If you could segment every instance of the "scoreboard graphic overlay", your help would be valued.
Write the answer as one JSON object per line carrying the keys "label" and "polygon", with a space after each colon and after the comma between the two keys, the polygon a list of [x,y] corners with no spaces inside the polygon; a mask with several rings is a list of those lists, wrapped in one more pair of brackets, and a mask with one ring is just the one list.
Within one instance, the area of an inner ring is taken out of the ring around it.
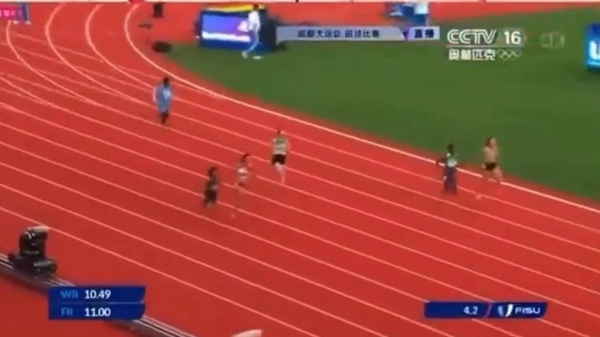
{"label": "scoreboard graphic overlay", "polygon": [[548,302],[458,302],[434,301],[425,303],[424,312],[424,317],[430,319],[538,319],[542,318],[547,314],[548,306]]}
{"label": "scoreboard graphic overlay", "polygon": [[49,300],[49,319],[54,320],[135,320],[139,319],[144,315],[145,309],[144,299],[146,290],[144,286],[103,286],[95,285],[93,286],[76,286],[54,287],[48,292]]}

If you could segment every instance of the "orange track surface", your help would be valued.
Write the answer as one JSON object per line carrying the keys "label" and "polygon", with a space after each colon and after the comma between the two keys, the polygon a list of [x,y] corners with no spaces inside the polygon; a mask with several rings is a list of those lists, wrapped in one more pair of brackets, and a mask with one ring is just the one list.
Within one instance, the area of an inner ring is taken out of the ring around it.
{"label": "orange track surface", "polygon": [[[490,336],[600,336],[597,285],[600,281],[598,254],[600,213],[508,188],[503,191],[502,200],[492,197],[477,202],[469,191],[477,189],[479,180],[470,176],[461,177],[465,192],[456,202],[439,198],[439,170],[431,164],[249,108],[180,85],[177,79],[173,123],[167,128],[159,127],[150,98],[151,88],[163,74],[133,51],[144,37],[134,32],[134,45],[129,44],[123,29],[134,29],[146,12],[136,11],[130,27],[124,27],[129,6],[66,5],[38,6],[35,27],[4,27],[0,60],[6,64],[0,103],[0,220],[5,228],[0,242],[2,250],[12,248],[19,230],[34,220],[54,228],[49,252],[60,261],[60,275],[76,282],[134,282],[147,285],[148,314],[205,337],[223,336],[246,329],[263,328],[268,336]],[[422,316],[423,301],[437,299],[462,300],[549,300],[549,315],[542,321],[426,321]],[[242,216],[231,221],[226,204],[231,202],[231,189],[225,188],[220,207],[212,214],[201,211],[199,193],[208,165],[221,165],[229,182],[234,161],[244,151],[252,152],[259,175],[252,183]],[[294,148],[288,186],[275,184],[267,160],[268,142],[277,126],[290,132]],[[193,79],[190,75],[154,56],[149,57],[178,76]]]}

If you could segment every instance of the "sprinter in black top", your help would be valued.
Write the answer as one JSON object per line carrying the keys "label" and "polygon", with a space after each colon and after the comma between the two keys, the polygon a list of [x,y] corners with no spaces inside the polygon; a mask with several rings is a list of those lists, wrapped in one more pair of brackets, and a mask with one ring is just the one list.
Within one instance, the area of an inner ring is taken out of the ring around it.
{"label": "sprinter in black top", "polygon": [[208,179],[205,185],[203,206],[207,208],[212,208],[217,203],[218,199],[218,194],[220,187],[220,178],[218,174],[218,169],[213,166],[208,171]]}
{"label": "sprinter in black top", "polygon": [[458,163],[457,154],[456,155],[454,144],[451,143],[447,145],[447,151],[445,156],[440,158],[436,161],[436,165],[442,163],[444,164],[443,177],[443,188],[442,192],[445,194],[457,195],[458,190],[457,171],[458,167]]}

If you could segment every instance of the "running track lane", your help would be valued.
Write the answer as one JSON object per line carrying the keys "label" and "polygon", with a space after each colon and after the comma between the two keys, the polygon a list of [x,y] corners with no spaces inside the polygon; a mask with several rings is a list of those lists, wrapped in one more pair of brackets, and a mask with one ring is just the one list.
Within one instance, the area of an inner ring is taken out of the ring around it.
{"label": "running track lane", "polygon": [[[193,205],[197,207],[198,200],[195,198],[193,199],[194,203],[195,204]],[[11,143],[14,142],[15,142],[15,141],[11,139]],[[100,137],[104,136],[101,133]],[[48,118],[50,118],[50,116],[45,116]],[[63,119],[62,123],[63,121],[63,125],[65,121]],[[360,313],[360,311],[356,311],[359,313]],[[119,200],[121,200],[120,198]]]}
{"label": "running track lane", "polygon": [[[64,158],[69,158],[69,154],[59,154],[56,149],[44,149],[44,145],[35,143],[33,144],[28,143],[27,139],[18,138],[18,134],[13,134],[7,131],[6,135],[9,135],[11,140],[15,142],[19,143],[21,148],[27,148],[32,150],[30,151],[41,151],[41,153],[56,153],[57,157]],[[346,279],[342,279],[344,286],[340,288],[349,287],[355,294],[357,289],[365,288],[365,286],[360,284],[357,285],[353,284]],[[293,260],[288,257],[287,256],[271,252],[268,254],[278,258],[283,259],[282,264],[288,264],[292,263],[294,267]],[[177,200],[182,199],[177,195],[173,195],[169,194],[169,190],[165,191],[158,191],[166,200]],[[123,173],[109,171],[103,170],[98,171],[103,172],[111,177],[117,177],[115,176],[123,177],[127,181],[131,182],[133,180],[124,176]],[[190,202],[191,206],[188,206],[192,209],[198,208],[198,201],[196,196],[192,195],[187,198]],[[80,139],[67,140],[63,140],[64,144],[82,144]],[[242,242],[236,242],[233,244],[237,247],[241,247],[244,248],[249,244]],[[37,135],[43,135],[45,130],[49,130],[49,128],[42,128],[37,129],[38,131]],[[73,176],[68,176],[70,177],[66,178],[68,182],[72,187],[73,183]],[[39,167],[42,172],[46,172],[50,170],[37,164],[36,167]],[[172,221],[173,217],[170,213],[163,215]],[[368,292],[371,297],[376,296],[376,292],[372,290]],[[318,275],[325,272],[319,271],[313,271],[312,275]],[[81,163],[81,159],[72,159],[73,163]],[[391,299],[387,296],[381,296],[384,301],[388,301]],[[95,192],[100,190],[95,187],[87,187]],[[260,250],[260,248],[256,249],[249,247],[251,252],[255,252],[253,253],[256,254],[256,250]],[[414,284],[416,283],[414,279],[411,281],[410,279],[406,281],[410,284]],[[130,159],[125,159],[123,162],[130,163],[134,161]],[[114,198],[117,200],[127,200],[127,198],[120,198],[116,196]],[[11,124],[20,124],[14,120],[11,120]],[[191,222],[182,220],[176,222],[185,223]],[[157,191],[153,186],[153,194],[157,194]],[[53,181],[57,181],[58,177],[52,177]],[[319,247],[313,247],[316,251],[320,251]],[[18,155],[12,156],[11,154],[11,158],[18,158]],[[64,173],[59,176],[64,177],[69,175],[64,174]],[[420,310],[416,310],[417,315],[420,315]],[[134,205],[128,207],[132,209],[135,205],[135,202]],[[212,241],[216,241],[217,239],[211,238]],[[89,165],[85,163],[85,167],[89,167]],[[192,228],[193,229],[198,227],[194,225]],[[264,260],[268,258],[266,255],[263,259]],[[143,180],[139,185],[143,185]],[[73,164],[69,166],[74,166],[77,164]],[[145,210],[146,206],[141,208]],[[294,241],[293,237],[290,242]],[[112,158],[113,162],[116,158]],[[420,309],[420,305],[416,307]],[[21,165],[13,165],[16,166],[23,166]],[[114,193],[109,194],[114,196]],[[295,241],[299,240],[296,237]],[[403,303],[400,301],[399,305]],[[93,145],[90,149],[94,148]],[[186,228],[189,232],[190,229]],[[201,229],[205,227],[199,227]],[[229,236],[228,239],[232,239]],[[271,276],[269,279],[273,279]],[[31,128],[32,124],[29,125]]]}
{"label": "running track lane", "polygon": [[[517,218],[523,223],[525,219],[531,229],[539,232],[539,227],[545,231],[556,232],[555,236],[564,236],[572,238],[574,239],[571,241],[579,241],[590,242],[593,240],[594,236],[589,240],[589,236],[582,234],[581,231],[570,231],[569,226],[564,226],[564,221],[556,221],[556,219],[550,219],[547,217],[542,217],[536,216],[543,212],[536,211],[537,215],[533,216],[528,212],[522,212],[522,209],[514,210],[515,203],[511,203],[511,208],[507,208],[505,204],[500,204],[500,207],[492,205],[483,201],[482,203],[476,203],[477,207],[488,213],[490,213],[496,217],[501,216],[514,223]],[[436,181],[435,185],[429,184],[426,191],[437,193],[440,184]],[[238,126],[236,126],[231,124],[230,118],[220,123],[212,123],[215,124],[227,125],[234,129]],[[256,139],[268,139],[271,135],[273,128],[268,128],[269,135],[263,133],[262,137],[256,136]],[[432,167],[432,165],[428,165],[428,170],[430,171],[434,170],[434,172],[427,176],[436,176],[439,174],[439,170]],[[376,168],[364,170],[364,161],[359,164],[356,164],[362,167],[358,170],[363,170],[366,172],[378,172]],[[325,153],[321,156],[315,156],[318,158],[336,158],[334,153]],[[397,174],[390,176],[384,174],[385,180],[394,181],[394,177],[399,176]],[[404,177],[402,185],[410,185],[412,182]],[[240,126],[240,130],[248,129],[247,120],[245,125]],[[584,230],[598,232],[598,228],[588,228]],[[423,186],[423,181],[417,180],[412,180],[420,184],[419,186]],[[472,198],[466,202],[473,204],[474,202]],[[340,172],[336,171],[335,177],[338,177]],[[312,151],[306,153],[320,153],[317,151]],[[394,184],[393,187],[397,188],[399,184]],[[183,95],[189,92],[187,91],[182,91]],[[318,166],[313,163],[313,167],[318,168]],[[215,118],[211,113],[211,120]],[[347,158],[343,163],[348,163]],[[318,170],[323,176],[323,171]],[[516,235],[519,237],[521,236],[518,232]],[[374,186],[379,186],[376,184],[370,184]],[[234,111],[238,111],[241,109],[231,110]],[[409,197],[404,200],[411,200]],[[107,50],[108,55],[111,51]],[[98,22],[106,22],[105,20]],[[564,217],[564,213],[560,215]],[[580,221],[579,217],[576,221]],[[335,172],[330,170],[329,170],[329,172]],[[528,226],[521,226],[526,228]],[[504,233],[502,229],[499,230]],[[388,180],[387,177],[391,177]],[[418,189],[420,187],[414,187]],[[339,156],[339,151],[337,153]]]}
{"label": "running track lane", "polygon": [[[251,114],[253,122],[264,126],[279,125],[292,132],[306,139],[318,139],[320,143],[327,144],[333,148],[342,149],[368,159],[376,159],[395,168],[410,168],[414,172],[431,172],[433,177],[439,174],[433,169],[432,165],[403,156],[396,155],[388,151],[355,141],[347,142],[350,140],[293,121],[248,109],[238,105],[232,105],[228,101],[205,99],[201,102],[208,105],[246,119]],[[542,209],[546,212],[559,216],[568,215],[581,221],[588,220],[592,224],[596,224],[600,213],[592,213],[563,204],[554,202],[550,202],[534,195],[511,189],[507,189],[503,198],[517,201],[521,204],[530,205],[534,208]],[[215,88],[215,86],[197,79],[192,75],[169,63],[159,56],[148,53],[147,57],[158,63],[161,67],[185,78],[194,80],[193,82],[199,83],[208,88]],[[135,25],[143,20],[147,9],[140,5],[133,14],[128,27],[138,42],[142,42],[144,36]],[[104,15],[98,22],[97,26],[108,27],[117,27],[122,24],[120,13],[113,15],[105,7],[99,12]],[[118,54],[122,49],[107,48],[108,52],[112,51],[115,57],[109,59],[118,60],[123,64],[138,68],[141,66],[139,57],[128,60],[116,56],[123,56]],[[478,179],[466,175],[462,184],[475,190],[479,183]],[[160,72],[156,72],[156,68],[148,66],[148,70],[155,73],[159,76],[164,75]],[[365,160],[354,161],[364,170]],[[345,158],[343,162],[349,165],[354,162],[349,158]],[[145,50],[148,48],[139,43],[139,48]],[[198,102],[204,96],[194,96]],[[127,41],[123,41],[123,49],[128,45]],[[316,149],[312,153],[318,154],[322,150]],[[181,91],[184,95],[189,93],[186,91]],[[377,169],[382,169],[381,165],[377,165]],[[117,40],[124,37],[116,36]],[[301,119],[307,119],[303,115]],[[232,109],[223,109],[229,107]]]}
{"label": "running track lane", "polygon": [[[99,38],[105,38],[107,34],[108,35],[114,35],[114,33],[107,32],[103,29],[97,29],[94,31],[98,31],[101,32],[100,36],[96,36]],[[436,191],[438,187],[438,184],[436,181],[435,187]],[[69,36],[69,40],[73,40],[73,36]],[[95,21],[97,23],[98,21],[89,20],[92,21],[92,26]],[[272,129],[268,128],[269,132],[272,132]],[[430,170],[431,170],[431,166],[428,165]],[[114,71],[114,69],[110,69],[108,70]],[[91,61],[88,59],[86,59],[86,61]],[[430,178],[428,179],[432,180],[434,179]],[[435,173],[436,173],[437,176],[437,170]],[[267,128],[265,127],[263,126],[263,128]],[[412,173],[413,175],[415,174],[413,173]],[[422,177],[424,176],[419,176]]]}
{"label": "running track lane", "polygon": [[[71,142],[69,143],[74,143],[74,144],[79,142]],[[109,140],[110,140],[110,139],[109,138]]]}
{"label": "running track lane", "polygon": [[[575,214],[573,209],[569,210],[569,208],[565,209],[563,204],[558,204],[554,206],[552,210],[548,209],[546,209],[547,212],[551,212],[554,210],[558,211],[556,213],[560,215],[569,214],[576,215],[576,218],[581,220],[585,218],[585,214],[589,215],[590,216],[589,212],[584,212],[584,214]],[[124,63],[129,63],[133,66],[135,67],[139,67],[139,61],[136,59],[131,59],[132,62],[128,62],[125,60],[121,60],[123,64]],[[118,20],[114,18],[113,17],[116,11],[112,10],[113,8],[112,6],[110,10],[105,10],[105,12],[108,12],[107,15],[111,15],[111,19],[116,22]],[[430,165],[426,165],[423,167],[426,169],[418,172],[429,172],[426,170],[430,170],[432,169]],[[72,39],[73,35],[72,31],[69,31],[69,33],[65,34],[68,37],[65,39]],[[370,150],[371,154],[372,152],[378,149],[372,148],[367,148],[369,149],[365,149],[365,153],[369,153]],[[135,22],[136,22],[140,21],[138,20],[133,19],[131,21],[133,27]],[[598,218],[594,216],[594,217],[591,218],[591,223],[597,223],[593,220]],[[523,203],[524,200],[523,197],[519,197],[520,203]],[[142,11],[137,11],[136,13],[137,15],[141,15]],[[121,49],[112,49],[119,53]],[[405,165],[401,165],[402,166],[393,166],[397,169],[400,167],[400,168]],[[173,68],[175,72],[176,72],[181,73],[180,71],[178,72],[177,68]],[[256,118],[260,116],[253,116],[257,114],[253,114],[252,118]],[[354,146],[359,146],[365,144],[354,144]],[[132,31],[136,32],[137,30],[132,27]],[[468,178],[467,180],[472,180],[471,177],[466,177]],[[153,72],[155,69],[151,67],[150,68]],[[159,61],[163,61],[164,64],[164,60],[159,59]],[[106,27],[106,25],[102,25],[102,27]],[[513,191],[509,193],[515,192],[519,192],[517,191]],[[235,109],[239,111],[242,109]],[[382,157],[378,156],[378,157],[383,158],[386,156]],[[219,102],[220,105],[223,102]],[[437,175],[437,172],[435,172],[435,175]],[[536,201],[539,198],[535,198]],[[99,28],[100,31],[105,30],[105,29],[100,30]],[[105,35],[107,34],[103,34],[101,35]],[[159,75],[157,74],[157,76],[161,76]],[[314,133],[314,129],[310,129],[313,130]],[[469,184],[465,184],[463,185],[467,185]],[[526,197],[528,196],[530,195],[526,195]],[[468,181],[467,182],[464,183],[468,183]],[[258,114],[261,115],[263,114]],[[346,161],[348,160],[347,158]]]}
{"label": "running track lane", "polygon": [[[569,227],[555,221],[549,221],[546,219],[539,217],[535,218],[530,216],[528,219],[533,219],[527,222],[534,227],[537,227],[539,223],[539,225],[544,225],[544,231],[548,231],[548,227],[554,224],[556,227],[556,229],[551,229],[550,232],[554,231],[552,239],[560,238],[565,237],[569,238],[571,242],[577,242],[584,241],[590,242],[594,241],[592,235],[592,239],[587,239],[590,237],[579,231],[572,231]],[[216,141],[214,142],[227,144],[228,140],[231,142],[231,136],[223,133],[214,133],[214,130],[204,130],[201,125],[201,133],[209,133],[213,136],[210,137]],[[323,171],[319,166],[312,163],[313,165],[302,171],[310,171],[310,167],[316,168],[312,171],[317,171],[312,175],[314,176],[318,173],[319,175],[327,177],[327,172],[330,172],[332,174],[332,178],[336,177],[340,177],[340,172],[331,170]],[[240,142],[229,148],[236,149],[245,149],[250,147],[244,139],[242,142]],[[518,241],[523,235],[519,232],[526,229],[529,227],[521,225],[518,231],[514,232],[513,237]],[[578,258],[584,258],[587,256],[582,256],[581,254],[589,253],[589,251],[579,252],[577,247],[575,248],[573,254]],[[507,231],[501,227],[497,228],[490,226],[491,228],[496,230],[503,235],[507,235]],[[227,121],[223,121],[223,125],[228,125],[235,130],[238,127],[233,125]],[[263,134],[262,137],[256,136],[255,139],[268,139],[270,135]],[[374,186],[378,187],[378,190],[381,189],[378,184],[373,184],[367,185],[363,180],[362,185],[365,186]],[[517,218],[519,219],[523,218],[522,212],[509,212],[509,217],[513,214],[521,214],[521,217]],[[515,221],[509,219],[504,221],[514,227]],[[547,241],[540,243],[545,247],[551,244]],[[392,191],[387,192],[387,190],[385,195],[391,195],[396,191]],[[357,177],[350,177],[344,180],[347,182],[352,180],[349,180]],[[436,192],[439,187],[436,182],[434,193]],[[439,208],[436,204],[430,207],[425,208],[430,209],[433,207]],[[257,149],[257,151],[264,151],[264,148]],[[220,123],[214,123],[211,117],[211,121],[212,125]],[[410,198],[402,198],[405,200],[413,200]],[[239,126],[239,129],[244,129],[244,126]],[[482,221],[490,222],[488,218]],[[467,221],[470,223],[476,223],[476,221]],[[198,125],[193,125],[196,127],[195,130],[198,130]],[[423,206],[422,200],[420,201],[421,208]],[[263,146],[266,144],[264,142],[261,144],[257,144]],[[389,190],[391,186],[384,186]],[[572,251],[569,249],[562,249],[566,251]],[[464,210],[469,208],[462,207],[463,211]],[[95,22],[107,22],[104,20],[100,21]],[[97,29],[91,31],[101,31]],[[479,215],[483,212],[478,211]],[[497,219],[499,216],[493,216]],[[94,21],[90,24],[93,26]],[[298,163],[301,168],[301,164],[303,163]],[[268,131],[272,132],[272,128]],[[220,140],[220,136],[224,138]],[[506,211],[502,213],[507,214]],[[238,153],[242,150],[238,150]],[[233,152],[232,155],[236,155]],[[335,180],[334,178],[329,180]],[[109,52],[111,50],[106,50]],[[360,185],[360,182],[357,183]]]}
{"label": "running track lane", "polygon": [[[232,156],[236,154],[232,154]],[[233,161],[233,160],[231,162]],[[237,153],[236,153],[237,154]],[[232,159],[233,159],[233,158]]]}
{"label": "running track lane", "polygon": [[506,234],[505,233],[505,235],[506,235]]}
{"label": "running track lane", "polygon": [[[553,240],[564,236],[571,237],[571,242],[575,242],[586,241],[589,237],[586,232],[584,232],[577,230],[574,231],[570,228],[562,223],[554,221],[548,221],[548,219],[541,217],[534,218],[530,216],[527,222],[529,225],[538,226],[544,226],[543,230],[548,232],[548,227],[555,224],[557,233],[554,234]],[[591,253],[587,247],[585,247],[583,252],[578,251],[579,248],[573,248],[568,245],[559,247],[563,251],[572,252],[576,258],[587,261],[586,256],[581,254]],[[525,217],[522,212],[506,212],[504,210],[498,214],[507,214],[503,217],[509,217],[513,214],[520,214],[519,220],[520,219]],[[541,243],[541,247],[546,247],[550,245],[555,245],[554,241],[550,240]],[[513,238],[517,241],[518,238],[525,237],[518,231],[513,234]],[[497,228],[498,232],[502,235],[507,236],[507,231],[503,228]],[[467,221],[470,223],[490,223],[489,219],[477,221]],[[322,156],[323,157],[330,158],[329,154]],[[592,242],[595,236],[590,237],[593,238],[587,242]],[[491,230],[497,229],[492,226],[490,226]],[[523,227],[528,228],[526,226],[521,225],[521,231]],[[323,175],[323,170],[318,171]],[[403,200],[411,200],[409,197]],[[106,22],[106,20],[102,20],[99,22]],[[512,226],[515,222],[513,220],[511,224]],[[528,241],[527,244],[531,244],[529,239]],[[263,139],[268,139],[266,135]],[[339,176],[339,171],[335,174]],[[593,245],[588,245],[588,247],[593,247]],[[216,135],[215,138],[219,138]],[[595,254],[597,251],[593,251]]]}
{"label": "running track lane", "polygon": [[[37,144],[31,144],[30,146],[33,149],[42,149],[41,152],[44,153],[56,153],[56,150],[52,149],[49,149],[45,150],[43,145]],[[81,140],[76,139],[70,140],[68,139],[63,141],[64,144],[81,144]],[[10,137],[13,141],[17,141],[18,136],[17,138],[14,135]],[[21,143],[27,144],[27,142],[22,140],[18,140],[18,141],[21,145]],[[38,130],[48,130],[48,128],[41,128]],[[126,162],[130,163],[133,161],[129,160],[126,160]],[[13,125],[14,124],[18,124],[13,121],[11,121]],[[37,134],[36,137],[40,137],[40,134]],[[29,147],[29,146],[23,146],[27,148]],[[65,157],[61,155],[60,155],[59,157]],[[115,176],[117,175],[116,173]]]}
{"label": "running track lane", "polygon": [[[103,283],[134,283],[145,284],[149,290],[146,295],[147,311],[150,315],[158,315],[169,323],[185,325],[198,331],[205,331],[207,336],[216,336],[243,330],[250,324],[259,324],[276,333],[303,336],[302,334],[294,334],[280,325],[254,314],[234,303],[228,303],[210,293],[211,289],[207,285],[217,280],[196,279],[192,274],[182,272],[180,266],[183,261],[171,257],[155,249],[149,249],[132,241],[115,243],[118,236],[111,237],[104,231],[96,231],[98,224],[75,213],[69,213],[50,205],[56,198],[41,202],[35,201],[31,198],[7,189],[2,186],[1,196],[4,206],[0,212],[0,218],[18,233],[24,227],[32,222],[15,219],[15,214],[28,214],[26,217],[37,222],[47,222],[51,226],[56,222],[58,231],[51,232],[52,238],[48,250],[50,255],[58,259],[61,276],[82,283],[92,284]],[[89,244],[83,244],[64,235],[64,231],[82,240],[86,240],[96,246],[92,249]],[[226,298],[231,298],[233,294],[222,294]],[[185,301],[177,301],[176,298],[185,298]],[[36,190],[33,198],[38,198]]]}

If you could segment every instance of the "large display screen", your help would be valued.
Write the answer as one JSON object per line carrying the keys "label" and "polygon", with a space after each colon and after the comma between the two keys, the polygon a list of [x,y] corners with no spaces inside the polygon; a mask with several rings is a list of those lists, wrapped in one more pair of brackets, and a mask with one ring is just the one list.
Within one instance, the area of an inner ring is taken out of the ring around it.
{"label": "large display screen", "polygon": [[247,43],[251,43],[251,38],[248,29],[247,19],[245,15],[238,16],[224,15],[219,15],[210,13],[202,15],[201,39],[208,41],[221,41]]}

